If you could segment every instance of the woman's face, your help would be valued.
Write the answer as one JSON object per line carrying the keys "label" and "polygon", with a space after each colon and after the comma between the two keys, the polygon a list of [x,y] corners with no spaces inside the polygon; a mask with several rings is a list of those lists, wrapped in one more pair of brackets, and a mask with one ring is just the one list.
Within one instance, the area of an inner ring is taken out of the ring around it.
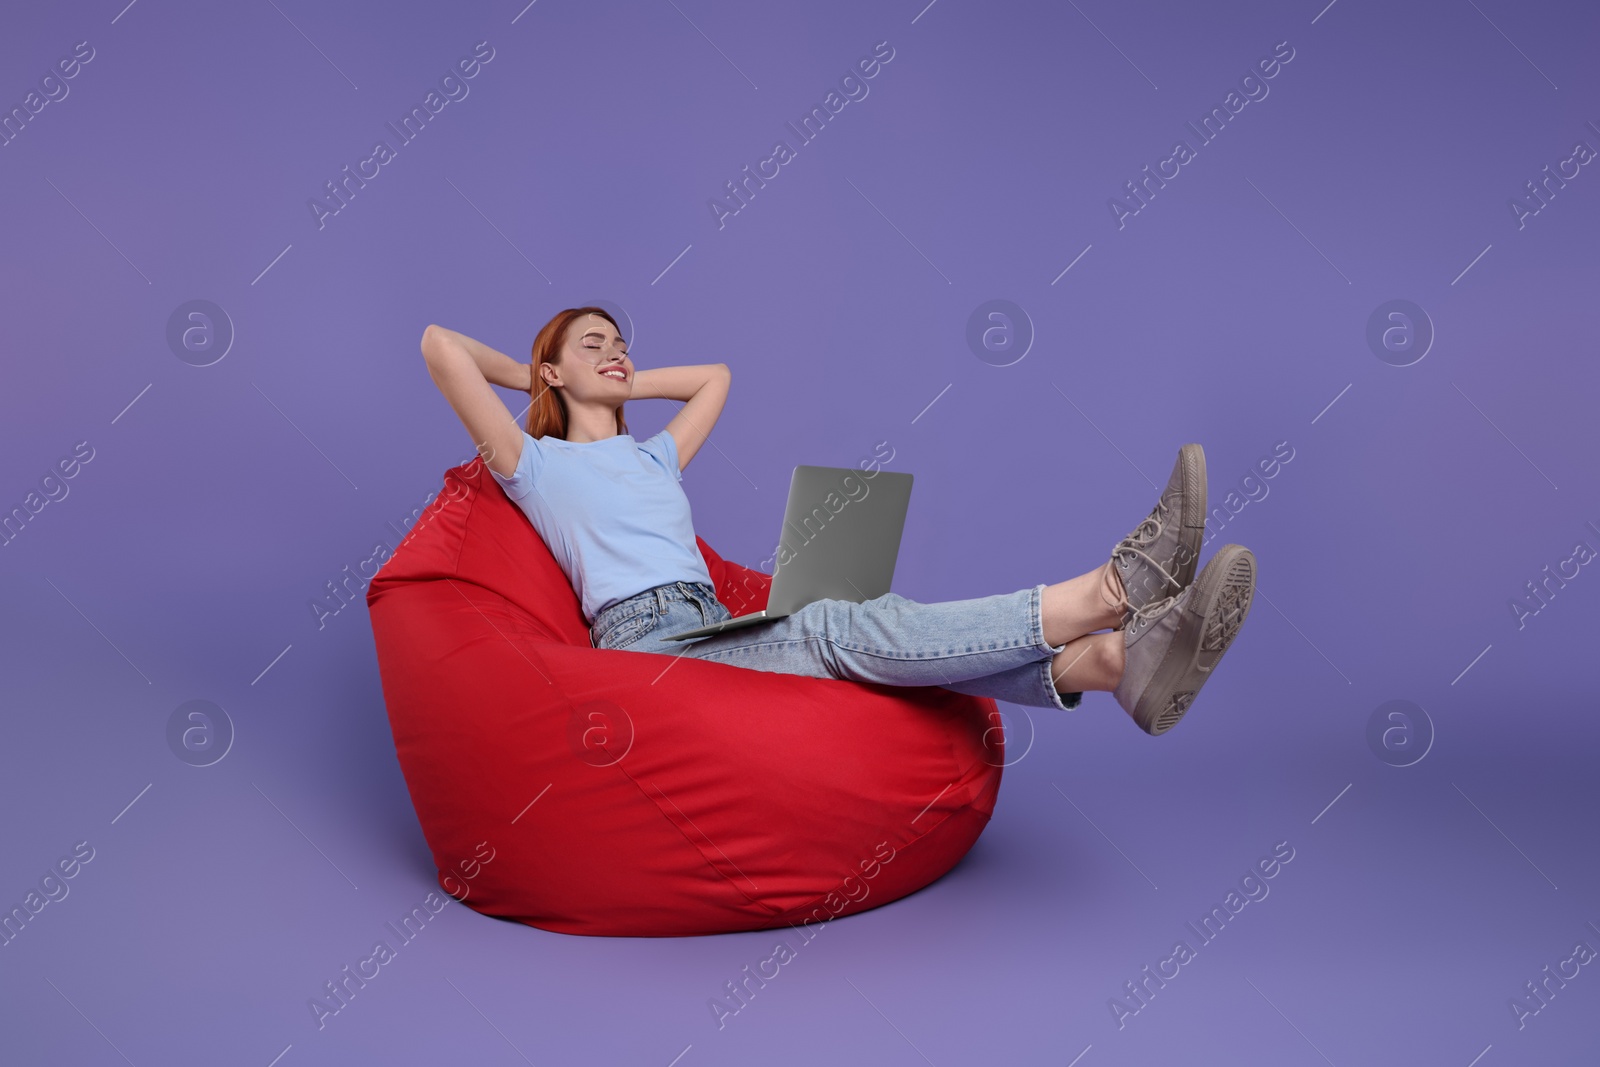
{"label": "woman's face", "polygon": [[560,362],[560,384],[566,388],[570,400],[619,403],[631,396],[634,367],[627,353],[627,345],[609,320],[591,313],[574,321],[568,328]]}

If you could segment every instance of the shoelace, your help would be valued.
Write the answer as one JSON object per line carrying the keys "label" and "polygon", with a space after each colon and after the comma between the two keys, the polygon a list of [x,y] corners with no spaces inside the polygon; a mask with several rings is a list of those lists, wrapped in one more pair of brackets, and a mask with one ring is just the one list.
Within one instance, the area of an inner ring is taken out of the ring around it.
{"label": "shoelace", "polygon": [[1133,628],[1137,622],[1142,621],[1148,624],[1156,620],[1170,610],[1185,590],[1180,590],[1179,594],[1171,594],[1150,602],[1140,607],[1129,607],[1130,619],[1126,628]]}
{"label": "shoelace", "polygon": [[[1176,587],[1181,585],[1177,578],[1144,550],[1158,539],[1164,529],[1167,506],[1165,499],[1161,499],[1149,515],[1127,536],[1112,549],[1113,562],[1119,559],[1132,563],[1135,559],[1142,559],[1170,585]],[[1125,589],[1118,599],[1124,615],[1124,628],[1131,627],[1136,621],[1151,622],[1169,610],[1182,591],[1179,587],[1178,592],[1155,599],[1141,606],[1135,606],[1128,600]]]}
{"label": "shoelace", "polygon": [[[1134,606],[1127,598],[1125,593],[1118,598],[1120,610],[1124,613],[1124,629],[1134,629],[1140,621],[1149,624],[1167,612],[1182,594],[1184,590],[1180,589],[1177,593],[1167,595],[1153,600],[1141,606]],[[1152,561],[1153,565],[1165,575],[1165,571]]]}

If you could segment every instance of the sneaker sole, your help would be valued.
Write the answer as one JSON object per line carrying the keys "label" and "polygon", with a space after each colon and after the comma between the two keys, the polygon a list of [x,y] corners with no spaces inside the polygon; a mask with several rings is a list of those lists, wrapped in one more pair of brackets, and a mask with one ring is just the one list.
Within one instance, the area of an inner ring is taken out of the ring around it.
{"label": "sneaker sole", "polygon": [[1221,548],[1200,574],[1185,610],[1182,628],[1138,701],[1133,718],[1138,725],[1153,736],[1167,732],[1182,718],[1240,630],[1252,605],[1257,573],[1256,559],[1249,549],[1231,543]]}

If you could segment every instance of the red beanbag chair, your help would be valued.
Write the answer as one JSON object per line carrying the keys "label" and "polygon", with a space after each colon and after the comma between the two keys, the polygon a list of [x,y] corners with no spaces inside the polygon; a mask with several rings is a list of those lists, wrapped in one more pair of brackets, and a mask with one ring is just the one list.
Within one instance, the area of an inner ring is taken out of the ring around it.
{"label": "red beanbag chair", "polygon": [[[445,486],[366,591],[383,691],[400,765],[444,890],[481,913],[564,933],[621,936],[694,935],[798,925],[877,907],[929,885],[965,856],[991,816],[1006,759],[995,701],[934,687],[896,687],[761,671],[689,658],[593,647],[574,591],[537,532],[476,458],[445,473]],[[763,607],[771,576],[725,561],[697,538],[720,599],[737,615]]]}

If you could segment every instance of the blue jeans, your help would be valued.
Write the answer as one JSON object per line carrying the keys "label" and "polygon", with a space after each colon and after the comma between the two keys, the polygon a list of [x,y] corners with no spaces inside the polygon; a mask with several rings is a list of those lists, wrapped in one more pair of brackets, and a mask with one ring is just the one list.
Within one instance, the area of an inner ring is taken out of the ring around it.
{"label": "blue jeans", "polygon": [[710,584],[680,581],[650,589],[604,608],[590,626],[593,647],[691,657],[763,671],[907,686],[940,686],[951,691],[1027,705],[1071,710],[1080,704],[1082,693],[1058,693],[1051,677],[1051,658],[1066,646],[1049,646],[1043,638],[1042,584],[1007,594],[956,601],[918,603],[891,593],[860,603],[831,599],[818,600],[787,617],[689,641],[665,641],[662,637],[731,618]]}

